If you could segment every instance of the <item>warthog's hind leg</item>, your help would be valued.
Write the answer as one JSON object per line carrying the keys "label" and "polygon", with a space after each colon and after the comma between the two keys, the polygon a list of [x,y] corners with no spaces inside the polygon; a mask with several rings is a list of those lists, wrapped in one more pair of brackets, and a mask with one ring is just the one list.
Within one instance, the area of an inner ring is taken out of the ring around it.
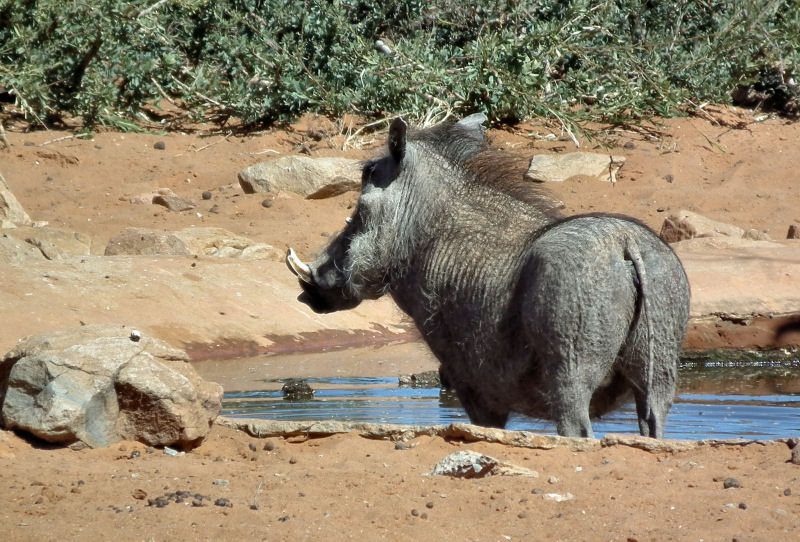
{"label": "warthog's hind leg", "polygon": [[668,381],[656,379],[649,390],[641,390],[635,389],[634,393],[640,432],[642,436],[657,438],[663,438],[667,414],[671,407],[674,394],[674,380]]}

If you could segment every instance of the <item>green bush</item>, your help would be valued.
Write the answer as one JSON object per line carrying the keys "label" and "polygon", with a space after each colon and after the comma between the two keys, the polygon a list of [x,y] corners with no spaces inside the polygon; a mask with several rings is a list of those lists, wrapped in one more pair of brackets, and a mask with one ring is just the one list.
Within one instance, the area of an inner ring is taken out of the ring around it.
{"label": "green bush", "polygon": [[[0,85],[12,94],[19,108],[35,123],[52,124],[65,114],[80,116],[87,125],[99,123],[128,128],[152,115],[152,104],[168,97],[192,119],[224,123],[234,116],[251,125],[290,121],[308,110],[336,116],[349,112],[375,118],[402,113],[417,121],[449,111],[459,114],[483,110],[495,121],[508,122],[536,116],[557,117],[569,123],[584,119],[619,122],[655,115],[672,116],[700,102],[727,102],[737,87],[759,87],[762,96],[781,95],[797,104],[797,87],[786,81],[800,67],[800,8],[796,0],[730,0],[484,1],[477,7],[454,1],[270,0],[178,0],[118,1],[0,0]],[[386,53],[376,46],[376,40],[384,41]]]}

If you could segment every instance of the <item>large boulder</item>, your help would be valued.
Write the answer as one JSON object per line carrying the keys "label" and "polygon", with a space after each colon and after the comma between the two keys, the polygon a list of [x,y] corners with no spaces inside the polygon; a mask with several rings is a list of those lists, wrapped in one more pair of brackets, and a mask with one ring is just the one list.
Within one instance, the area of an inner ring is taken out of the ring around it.
{"label": "large boulder", "polygon": [[27,225],[31,224],[31,219],[11,191],[7,183],[0,172],[0,224],[6,224]]}
{"label": "large boulder", "polygon": [[317,158],[298,156],[287,156],[259,163],[242,170],[238,175],[239,183],[245,193],[256,193],[280,191],[292,191],[310,199],[316,199],[334,196],[349,190],[356,190],[360,188],[361,173],[360,162],[356,160],[335,157]]}
{"label": "large boulder", "polygon": [[157,339],[142,337],[128,326],[97,324],[27,337],[0,361],[0,421],[8,429],[21,429],[49,442],[70,444],[80,442],[92,447],[102,447],[121,440],[135,440],[151,445],[166,445],[189,449],[203,442],[220,410],[223,391],[220,385],[202,380],[188,362],[186,354]]}

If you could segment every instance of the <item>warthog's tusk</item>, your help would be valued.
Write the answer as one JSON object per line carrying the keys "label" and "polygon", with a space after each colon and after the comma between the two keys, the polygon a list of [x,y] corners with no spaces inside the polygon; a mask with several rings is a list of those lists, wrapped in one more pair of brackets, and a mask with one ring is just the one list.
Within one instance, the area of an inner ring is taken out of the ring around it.
{"label": "warthog's tusk", "polygon": [[347,224],[351,224],[353,222],[353,218],[351,217],[347,217],[346,216],[345,221]]}
{"label": "warthog's tusk", "polygon": [[286,262],[291,271],[301,280],[309,284],[313,284],[311,270],[308,265],[301,261],[296,255],[293,249],[289,248],[287,252]]}

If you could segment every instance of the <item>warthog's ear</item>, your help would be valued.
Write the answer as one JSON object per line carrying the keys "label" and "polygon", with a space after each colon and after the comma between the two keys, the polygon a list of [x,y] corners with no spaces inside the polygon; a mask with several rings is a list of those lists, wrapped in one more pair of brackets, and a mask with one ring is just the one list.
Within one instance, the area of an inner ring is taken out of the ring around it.
{"label": "warthog's ear", "polygon": [[458,122],[456,124],[466,130],[472,138],[481,143],[483,142],[486,128],[485,128],[484,123],[489,119],[482,113],[476,113],[466,117]]}
{"label": "warthog's ear", "polygon": [[402,118],[398,117],[392,121],[389,131],[388,145],[390,153],[395,160],[399,162],[404,157],[406,148],[406,138],[408,126]]}

